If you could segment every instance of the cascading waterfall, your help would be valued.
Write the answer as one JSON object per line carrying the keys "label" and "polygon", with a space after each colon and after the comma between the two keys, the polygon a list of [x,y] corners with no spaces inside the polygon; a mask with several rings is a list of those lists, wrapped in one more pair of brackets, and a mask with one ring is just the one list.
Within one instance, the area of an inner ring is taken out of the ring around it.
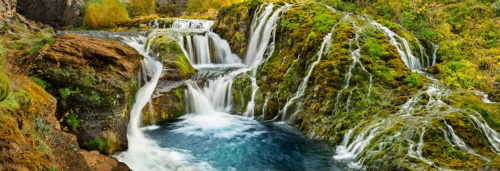
{"label": "cascading waterfall", "polygon": [[[271,44],[271,54],[274,49],[274,38],[278,22],[283,11],[287,9],[292,5],[286,4],[273,12],[274,5],[271,3],[267,3],[267,5],[261,13],[262,8],[262,4],[256,13],[258,17],[254,17],[251,28],[251,36],[248,47],[247,52],[245,59],[245,62],[251,74],[250,78],[252,82],[252,93],[251,98],[247,106],[247,110],[245,111],[244,115],[254,117],[255,99],[256,94],[259,87],[257,84],[256,75],[258,66],[263,63],[263,59],[265,54]],[[271,36],[273,36],[273,41],[270,45]]]}
{"label": "cascading waterfall", "polygon": [[[274,51],[276,30],[281,14],[291,6],[287,4],[278,8],[272,3],[264,3],[258,7],[253,18],[246,56],[242,59],[232,53],[228,43],[210,30],[213,22],[206,20],[176,20],[169,25],[167,21],[155,20],[150,23],[151,28],[171,28],[167,30],[156,30],[149,34],[149,40],[167,33],[174,34],[175,39],[196,69],[229,68],[236,68],[201,81],[193,79],[185,82],[187,86],[189,114],[181,118],[179,122],[175,123],[170,133],[176,135],[181,134],[189,136],[207,136],[206,141],[217,139],[247,139],[264,134],[265,131],[250,132],[249,130],[261,130],[262,126],[252,119],[254,115],[256,94],[259,89],[256,78],[258,66],[266,62],[266,56]],[[439,46],[433,44],[432,60],[418,40],[410,41],[378,23],[361,17],[355,17],[346,14],[339,22],[349,22],[355,32],[355,37],[349,39],[349,63],[340,90],[333,95],[335,101],[332,115],[351,114],[354,101],[352,97],[353,91],[364,88],[362,99],[367,101],[365,113],[370,109],[373,74],[366,68],[361,60],[363,43],[363,28],[357,25],[358,19],[385,35],[397,51],[405,65],[411,70],[422,74],[432,81],[399,108],[397,112],[385,117],[361,121],[343,133],[342,142],[337,145],[333,159],[348,163],[349,167],[362,170],[366,160],[383,150],[384,146],[399,140],[407,146],[402,149],[407,153],[405,157],[409,157],[440,169],[433,160],[426,158],[423,152],[426,134],[431,130],[431,122],[436,119],[441,120],[445,125],[437,128],[442,132],[447,143],[454,147],[485,161],[491,160],[466,144],[456,133],[452,125],[446,122],[445,115],[459,110],[448,105],[440,98],[449,93],[448,89],[431,76],[421,71],[435,64]],[[136,102],[133,107],[128,130],[129,146],[128,150],[115,156],[136,170],[215,170],[209,162],[195,160],[191,152],[172,148],[166,148],[148,138],[145,128],[139,128],[142,108],[148,103],[155,89],[162,71],[162,65],[151,56],[144,37],[125,42],[145,56],[142,65],[143,70],[140,74],[143,84],[137,94]],[[314,69],[331,50],[332,34],[338,24],[335,24],[324,38],[316,55],[316,60],[309,64],[305,76],[293,96],[283,105],[278,104],[280,112],[276,117],[281,116],[281,121],[286,121],[299,110]],[[242,74],[251,80],[252,87],[251,98],[243,115],[247,117],[229,115],[233,107],[233,84],[236,78]],[[485,136],[494,153],[500,155],[500,134],[490,127],[480,114],[472,113],[467,116]],[[356,83],[359,74],[365,74],[370,84],[363,88]],[[405,127],[381,137],[399,123],[392,120],[405,121]],[[422,93],[429,96],[428,103],[424,105],[420,104]],[[269,97],[265,97],[261,117],[264,118]],[[416,115],[417,111],[430,111],[426,116]],[[297,111],[291,111],[293,105],[298,105]],[[414,50],[409,42],[416,43]],[[371,147],[372,143],[377,143],[377,148]],[[212,148],[218,148],[216,143]],[[223,168],[229,171],[233,168]],[[336,10],[327,6],[331,11]],[[442,110],[445,105],[447,110]]]}
{"label": "cascading waterfall", "polygon": [[163,65],[148,54],[150,54],[144,43],[146,38],[144,37],[140,37],[138,38],[126,39],[125,43],[136,49],[139,53],[145,57],[142,63],[142,71],[139,75],[144,79],[144,83],[141,88],[137,91],[136,100],[130,113],[130,119],[127,132],[128,146],[128,150],[119,154],[115,155],[117,159],[128,164],[132,169],[137,170],[181,170],[185,169],[189,170],[196,169],[211,170],[209,165],[205,163],[193,163],[189,162],[190,154],[172,149],[162,148],[146,137],[140,127],[142,111],[144,107],[150,100],[152,95],[155,90],[163,70]]}
{"label": "cascading waterfall", "polygon": [[[235,54],[231,52],[231,49],[227,41],[222,39],[215,33],[210,31],[214,21],[207,20],[176,19],[170,27],[165,26],[160,28],[168,28],[170,29],[154,32],[157,34],[149,37],[153,39],[157,36],[162,36],[168,33],[178,35],[177,41],[193,66],[198,69],[218,67],[240,68],[244,66],[240,58]],[[162,21],[157,19],[151,22],[152,28],[157,28],[158,23]]]}

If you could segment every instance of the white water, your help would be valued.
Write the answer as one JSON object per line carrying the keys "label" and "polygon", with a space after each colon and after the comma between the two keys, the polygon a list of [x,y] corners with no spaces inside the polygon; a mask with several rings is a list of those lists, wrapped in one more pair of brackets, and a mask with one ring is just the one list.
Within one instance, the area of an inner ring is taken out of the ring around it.
{"label": "white water", "polygon": [[136,101],[132,108],[130,115],[130,119],[127,132],[128,146],[128,150],[113,156],[126,164],[134,170],[196,170],[200,169],[207,170],[212,170],[208,163],[192,163],[188,161],[192,159],[192,157],[189,152],[173,149],[161,148],[152,141],[145,137],[140,127],[142,110],[149,101],[157,85],[159,79],[163,70],[162,64],[149,55],[149,53],[142,42],[145,42],[146,37],[135,38],[137,39],[132,38],[125,43],[135,48],[140,54],[144,56],[142,63],[143,72],[139,74],[144,78],[145,82],[138,91],[136,97]]}
{"label": "white water", "polygon": [[284,121],[287,119],[288,111],[289,106],[295,102],[295,101],[303,96],[310,78],[315,67],[321,60],[323,56],[323,54],[325,51],[327,56],[329,52],[331,44],[332,36],[332,34],[335,29],[336,25],[334,25],[331,30],[323,39],[320,49],[317,54],[317,60],[312,63],[308,71],[306,76],[301,83],[297,91],[293,97],[289,100],[288,100],[283,109],[282,115],[282,119],[280,120]]}
{"label": "white water", "polygon": [[175,19],[170,26],[169,23],[168,25],[170,19],[156,19],[149,22],[149,27],[153,29],[158,29],[163,28],[163,29],[167,28],[176,29],[195,29],[210,30],[214,22],[210,20],[187,19]]}
{"label": "white water", "polygon": [[415,71],[420,70],[426,67],[426,66],[421,63],[419,58],[412,54],[412,51],[407,40],[399,35],[392,31],[388,28],[378,23],[379,22],[372,21],[372,25],[374,26],[383,32],[388,38],[391,44],[396,47],[398,53],[401,57],[401,58],[407,67],[413,71]]}

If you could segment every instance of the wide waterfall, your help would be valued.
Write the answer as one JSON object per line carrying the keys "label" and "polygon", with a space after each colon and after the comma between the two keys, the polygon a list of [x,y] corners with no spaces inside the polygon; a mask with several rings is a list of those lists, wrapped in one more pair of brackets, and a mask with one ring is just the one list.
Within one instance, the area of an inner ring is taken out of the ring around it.
{"label": "wide waterfall", "polygon": [[[115,155],[119,160],[128,164],[133,170],[337,170],[342,169],[361,170],[366,169],[367,163],[382,163],[384,159],[376,157],[386,153],[385,149],[404,151],[404,158],[409,158],[438,169],[449,169],[438,165],[424,154],[426,132],[439,130],[449,146],[488,163],[494,159],[472,148],[457,134],[453,124],[447,122],[446,115],[455,112],[462,112],[478,131],[483,134],[494,153],[500,155],[500,134],[490,127],[480,113],[460,110],[449,105],[442,99],[450,94],[450,89],[424,71],[436,63],[439,46],[428,42],[423,45],[432,44],[431,50],[426,50],[417,38],[409,36],[403,36],[377,22],[367,18],[345,13],[330,29],[309,61],[294,92],[290,92],[285,104],[278,104],[278,113],[274,114],[274,120],[283,122],[260,122],[254,119],[265,118],[267,106],[272,97],[263,97],[262,109],[258,108],[258,94],[261,88],[257,75],[260,66],[264,66],[275,49],[277,30],[282,15],[293,7],[289,4],[262,3],[256,10],[252,19],[246,55],[242,59],[232,52],[229,43],[211,30],[214,21],[179,19],[172,22],[165,20],[155,20],[150,22],[150,27],[155,28],[145,37],[126,38],[124,42],[135,48],[146,57],[143,62],[143,70],[140,74],[141,85],[131,115],[128,132],[129,144],[128,151]],[[338,25],[352,27],[353,35],[344,41],[348,56],[340,87],[330,98],[332,108],[330,117],[347,117],[361,113],[365,114],[371,109],[374,99],[381,96],[373,93],[376,89],[376,75],[363,58],[367,30],[379,33],[388,40],[388,46],[392,46],[410,72],[421,74],[430,81],[409,98],[395,111],[382,117],[376,116],[365,116],[357,122],[346,127],[339,135],[340,139],[333,150],[319,142],[308,139],[287,124],[291,119],[301,114],[311,89],[315,89],[317,85],[311,85],[315,68],[333,52],[332,43]],[[151,56],[158,55],[149,51],[147,41],[168,36],[176,41],[189,61],[199,72],[189,80],[178,83],[186,86],[186,115],[169,123],[140,128],[141,111],[154,93],[162,71],[162,65]],[[235,82],[242,78],[248,79],[247,85],[251,90],[250,96],[245,103],[244,111],[235,112]],[[394,144],[405,144],[395,150]],[[261,111],[261,116],[256,117],[256,110]],[[327,6],[333,13],[338,11]],[[357,105],[363,109],[353,109]],[[356,93],[363,94],[355,98]]]}

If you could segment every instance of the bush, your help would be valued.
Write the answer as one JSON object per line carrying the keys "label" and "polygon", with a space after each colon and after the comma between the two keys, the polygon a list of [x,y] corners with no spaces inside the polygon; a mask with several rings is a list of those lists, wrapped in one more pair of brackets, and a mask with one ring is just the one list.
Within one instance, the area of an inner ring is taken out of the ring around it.
{"label": "bush", "polygon": [[230,5],[232,3],[237,2],[242,0],[189,0],[188,5],[188,11],[192,12],[203,13],[208,11],[211,9],[219,9],[224,6]]}
{"label": "bush", "polygon": [[47,85],[46,81],[45,81],[42,79],[38,77],[30,77],[30,79],[44,89],[48,88],[47,87]]}
{"label": "bush", "polygon": [[147,15],[152,14],[155,12],[156,2],[156,0],[131,0],[128,4],[129,9],[132,16],[143,16]]}
{"label": "bush", "polygon": [[66,119],[66,121],[69,127],[72,131],[76,132],[78,127],[79,127],[79,121],[76,116],[75,114],[70,114]]}
{"label": "bush", "polygon": [[111,143],[108,141],[103,140],[100,138],[96,138],[84,144],[90,150],[97,150],[101,152],[108,153],[111,148]]}
{"label": "bush", "polygon": [[128,19],[128,12],[124,4],[117,0],[87,0],[84,7],[84,25],[89,26],[93,28],[106,27],[111,27],[116,26],[117,23],[122,22]]}

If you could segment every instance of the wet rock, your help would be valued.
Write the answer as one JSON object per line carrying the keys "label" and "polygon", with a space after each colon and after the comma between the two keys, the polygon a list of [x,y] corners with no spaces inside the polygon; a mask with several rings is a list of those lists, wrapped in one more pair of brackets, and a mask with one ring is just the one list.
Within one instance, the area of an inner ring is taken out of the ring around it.
{"label": "wet rock", "polygon": [[47,90],[57,97],[58,103],[57,113],[59,119],[63,120],[68,129],[78,137],[79,143],[87,149],[100,151],[106,154],[110,154],[114,151],[127,149],[126,133],[128,120],[128,113],[131,109],[137,88],[135,77],[140,67],[142,57],[135,49],[116,42],[87,37],[75,34],[66,34],[57,38],[47,51],[42,51],[29,56],[27,61],[31,61],[35,66],[35,72],[38,76],[47,82]]}
{"label": "wet rock", "polygon": [[236,4],[226,8],[220,10],[213,27],[213,31],[219,34],[221,38],[227,40],[231,46],[231,50],[235,53],[239,55],[240,57],[244,57],[246,53],[247,38],[251,37],[250,36],[250,28],[254,14],[254,13],[258,6],[259,2],[255,0],[251,0]]}
{"label": "wet rock", "polygon": [[159,95],[152,98],[151,102],[146,105],[143,110],[143,125],[149,125],[161,122],[166,122],[171,121],[180,117],[187,113],[187,105],[186,101],[187,89],[186,85],[179,82],[161,82],[157,91]]}
{"label": "wet rock", "polygon": [[68,26],[82,26],[82,17],[80,11],[84,3],[82,0],[22,0],[17,3],[17,8],[19,13],[23,15],[29,19],[44,23],[53,26],[57,27]]}

